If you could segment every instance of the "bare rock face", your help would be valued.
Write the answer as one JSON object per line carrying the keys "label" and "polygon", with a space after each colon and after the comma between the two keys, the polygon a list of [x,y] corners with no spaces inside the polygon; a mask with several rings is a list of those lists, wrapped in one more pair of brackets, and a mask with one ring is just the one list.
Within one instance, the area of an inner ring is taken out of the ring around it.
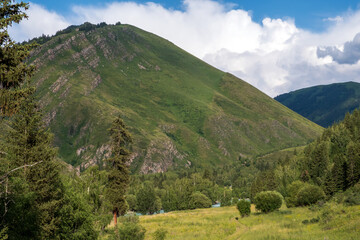
{"label": "bare rock face", "polygon": [[103,144],[102,146],[96,149],[96,151],[95,155],[92,154],[92,150],[94,150],[95,146],[91,145],[82,147],[78,149],[77,148],[76,154],[81,157],[84,161],[81,165],[77,167],[78,170],[82,169],[86,169],[91,166],[93,166],[100,163],[101,162],[105,159],[109,158],[111,155],[111,149],[110,145],[106,144]]}
{"label": "bare rock face", "polygon": [[[186,155],[179,152],[174,144],[168,137],[158,140],[152,141],[148,147],[144,160],[144,162],[141,168],[140,172],[144,174],[166,172],[169,168],[173,166],[176,159],[180,160],[185,159]],[[156,163],[154,159],[159,159]]]}

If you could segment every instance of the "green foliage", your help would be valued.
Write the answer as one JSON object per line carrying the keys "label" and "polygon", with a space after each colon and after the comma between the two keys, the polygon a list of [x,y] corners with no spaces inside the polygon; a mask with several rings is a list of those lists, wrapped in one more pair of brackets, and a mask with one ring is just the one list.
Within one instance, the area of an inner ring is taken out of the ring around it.
{"label": "green foliage", "polygon": [[42,125],[41,114],[37,109],[33,97],[29,97],[28,99],[24,100],[17,113],[10,123],[10,127],[4,138],[7,147],[4,150],[10,157],[9,161],[13,167],[23,168],[22,176],[28,185],[28,191],[32,192],[36,195],[33,205],[38,213],[37,219],[32,222],[37,222],[40,227],[40,234],[42,238],[50,238],[55,237],[60,226],[60,210],[63,204],[64,190],[59,174],[58,162],[55,159],[56,150],[51,146],[52,136]]}
{"label": "green foliage", "polygon": [[27,18],[27,15],[23,11],[28,9],[29,5],[23,2],[15,3],[10,0],[5,0],[0,2],[0,56],[1,54],[0,63],[0,117],[13,115],[17,110],[21,103],[32,91],[32,89],[24,87],[23,83],[28,80],[35,70],[34,66],[28,66],[24,61],[29,57],[29,52],[35,45],[31,44],[27,45],[18,45],[11,39],[8,33],[8,28],[12,26],[13,23],[19,23],[23,18]]}
{"label": "green foliage", "polygon": [[348,189],[345,193],[344,204],[351,206],[354,205],[360,205],[360,183],[357,183],[356,185]]}
{"label": "green foliage", "polygon": [[307,159],[307,169],[311,178],[316,184],[320,185],[323,183],[323,179],[328,169],[329,163],[329,151],[328,146],[330,145],[326,142],[317,142],[314,144],[316,144],[314,148],[310,148],[313,146],[309,146],[307,147],[312,149],[310,150],[305,150],[306,153],[309,152],[306,155]]}
{"label": "green foliage", "polygon": [[346,171],[348,185],[351,186],[355,185],[360,179],[360,142],[355,143],[351,141],[347,146],[346,152],[347,160],[347,173]]}
{"label": "green foliage", "polygon": [[254,201],[253,201],[256,207],[256,209],[261,211],[265,213],[273,212],[281,207],[283,198],[281,194],[275,191],[262,191],[255,196]]}
{"label": "green foliage", "polygon": [[298,206],[305,206],[313,204],[319,201],[319,200],[323,200],[325,199],[325,195],[322,189],[318,186],[310,185],[306,185],[299,190],[296,196],[297,201],[296,204]]}
{"label": "green foliage", "polygon": [[128,187],[129,181],[129,174],[128,165],[129,157],[130,153],[126,147],[132,142],[132,139],[126,128],[124,123],[120,117],[117,117],[113,122],[112,126],[109,131],[111,139],[110,143],[111,149],[112,157],[106,160],[110,168],[108,176],[108,180],[106,192],[106,196],[108,200],[112,206],[112,211],[114,215],[124,215],[128,208],[125,198],[125,194]]}
{"label": "green foliage", "polygon": [[0,232],[0,240],[7,240],[8,239],[8,235],[7,234],[8,229],[9,228],[5,227],[1,229]]}
{"label": "green foliage", "polygon": [[168,232],[164,228],[160,228],[156,230],[153,234],[154,240],[165,240],[166,236]]}
{"label": "green foliage", "polygon": [[127,194],[126,196],[126,200],[128,204],[130,212],[131,211],[136,211],[137,209],[137,199],[135,195],[131,194]]}
{"label": "green foliage", "polygon": [[190,204],[189,202],[190,209],[203,208],[210,208],[212,203],[210,199],[205,195],[200,192],[195,192],[191,194],[190,199]]}
{"label": "green foliage", "polygon": [[314,142],[306,147],[304,151],[305,158],[303,161],[300,157],[297,161],[301,161],[300,168],[302,173],[309,173],[309,181],[323,187],[322,188],[329,197],[341,191],[344,191],[355,184],[360,180],[360,141],[359,134],[360,110],[356,109],[352,114],[346,114],[344,121],[334,125],[324,131],[323,135]]}
{"label": "green foliage", "polygon": [[299,191],[304,187],[308,185],[308,184],[298,180],[293,182],[287,187],[288,198],[287,196],[285,199],[286,205],[288,208],[298,206],[297,196]]}
{"label": "green foliage", "polygon": [[170,185],[165,188],[165,194],[163,197],[162,201],[163,209],[166,211],[182,210],[189,209],[192,207],[189,205],[190,201],[191,195],[194,191],[194,186],[191,180],[187,178],[180,178],[182,179],[177,179]]}
{"label": "green foliage", "polygon": [[78,240],[97,239],[98,234],[95,230],[94,225],[94,219],[91,213],[91,206],[86,202],[86,198],[81,194],[76,192],[71,186],[67,186],[63,205],[60,212],[61,219],[60,231],[58,235],[62,239],[70,239],[68,240],[76,239]]}
{"label": "green foliage", "polygon": [[78,178],[73,175],[72,180],[77,180],[70,185],[80,187],[74,191],[82,194],[83,198],[86,199],[87,203],[91,208],[91,212],[93,213],[93,220],[95,225],[95,229],[103,231],[107,225],[109,225],[113,216],[108,212],[111,208],[110,204],[105,197],[104,194],[106,188],[106,184],[108,180],[108,172],[104,170],[100,170],[98,166],[93,166],[82,172],[80,177]]}
{"label": "green foliage", "polygon": [[6,234],[9,240],[26,239],[39,239],[40,231],[40,222],[39,215],[40,215],[35,202],[36,198],[36,194],[30,191],[28,186],[22,177],[16,177],[12,176],[6,184],[10,193],[6,195],[6,192],[0,196],[1,204],[0,214],[2,216],[0,224],[0,229],[6,228],[7,230]]}
{"label": "green foliage", "polygon": [[152,184],[152,183],[147,181],[141,186],[136,194],[136,199],[137,211],[143,214],[148,214],[146,213],[152,214],[159,211],[161,208],[161,202],[160,198],[156,195],[155,190]]}
{"label": "green foliage", "polygon": [[145,232],[146,232],[145,228],[140,225],[139,222],[138,217],[134,216],[129,216],[131,217],[124,217],[121,219],[121,223],[116,232],[113,239],[120,240],[143,240],[145,237]]}
{"label": "green foliage", "polygon": [[258,193],[262,191],[269,191],[274,190],[277,188],[278,184],[276,181],[275,175],[274,171],[271,170],[265,171],[259,173],[256,178],[253,182],[251,186],[251,195],[253,199],[257,194]]}
{"label": "green foliage", "polygon": [[339,83],[312,87],[299,90],[277,96],[275,99],[299,114],[324,127],[328,127],[337,122],[341,121],[345,117],[346,113],[350,112],[359,107],[358,100],[360,96],[360,84],[355,82],[348,82],[346,83]]}
{"label": "green foliage", "polygon": [[242,217],[249,216],[251,212],[251,204],[249,200],[241,199],[237,202],[237,208],[239,212]]}
{"label": "green foliage", "polygon": [[232,190],[230,189],[224,188],[222,192],[222,194],[220,200],[221,207],[227,206],[231,206],[232,204],[232,199],[233,201],[232,194]]}

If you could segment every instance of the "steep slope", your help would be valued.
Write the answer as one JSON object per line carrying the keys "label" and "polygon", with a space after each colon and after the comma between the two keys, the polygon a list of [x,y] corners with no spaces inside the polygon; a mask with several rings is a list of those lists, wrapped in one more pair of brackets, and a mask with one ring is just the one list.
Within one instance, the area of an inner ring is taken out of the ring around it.
{"label": "steep slope", "polygon": [[301,115],[318,124],[324,127],[327,127],[338,121],[342,120],[347,112],[351,112],[360,106],[360,83],[350,82],[345,83],[341,83],[317,86],[303,89],[280,95],[274,99],[278,101]]}
{"label": "steep slope", "polygon": [[86,167],[90,164],[101,163],[102,158],[108,156],[107,131],[113,118],[120,113],[134,138],[132,161],[132,170],[144,173],[165,171],[170,168],[213,165],[236,160],[240,156],[252,156],[297,145],[303,145],[318,136],[322,128],[300,116],[243,81],[229,74],[221,72],[177,47],[166,40],[132,26],[119,24],[110,26],[92,27],[72,27],[52,38],[35,51],[30,60],[39,68],[33,79],[38,87],[38,95],[46,114],[45,119],[54,133],[61,158],[76,166]]}

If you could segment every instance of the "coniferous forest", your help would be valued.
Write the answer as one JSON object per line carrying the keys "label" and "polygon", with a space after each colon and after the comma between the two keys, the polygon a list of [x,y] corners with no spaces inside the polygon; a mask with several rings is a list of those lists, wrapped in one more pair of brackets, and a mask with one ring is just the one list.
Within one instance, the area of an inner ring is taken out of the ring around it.
{"label": "coniferous forest", "polygon": [[[32,78],[38,69],[30,61],[33,52],[44,44],[51,41],[51,37],[44,37],[22,44],[16,43],[8,33],[8,28],[26,18],[27,3],[4,0],[0,6],[0,182],[0,240],[39,239],[176,239],[176,235],[196,230],[182,229],[177,232],[166,224],[177,218],[169,213],[194,215],[195,222],[198,209],[207,209],[219,212],[219,225],[222,229],[241,229],[239,222],[243,225],[253,221],[269,221],[270,216],[280,221],[295,212],[311,210],[296,220],[298,225],[283,225],[285,229],[298,229],[315,224],[321,229],[317,236],[327,236],[327,231],[334,231],[335,236],[346,236],[354,237],[359,228],[360,216],[360,132],[360,109],[347,114],[343,120],[325,129],[318,127],[323,133],[307,138],[308,143],[303,145],[298,137],[296,145],[280,144],[268,151],[266,146],[260,151],[254,141],[249,149],[257,149],[255,154],[239,154],[230,161],[227,159],[202,165],[206,158],[186,164],[175,164],[164,171],[144,174],[135,166],[134,153],[142,143],[139,137],[144,132],[138,131],[128,115],[117,112],[113,115],[106,134],[109,148],[101,160],[89,165],[81,165],[80,171],[59,156],[58,139],[45,120],[46,111],[40,98],[38,86]],[[186,125],[193,124],[201,140],[210,146],[204,137],[210,127],[198,128],[198,118],[183,120]],[[245,108],[236,103],[229,104],[218,92],[217,100],[228,112],[233,108]],[[108,27],[107,24],[92,25],[86,22],[79,31],[87,32]],[[233,230],[225,231],[221,237],[232,239],[243,239]],[[186,133],[180,139],[178,132],[173,134],[168,131],[166,136],[177,142],[185,141]],[[342,230],[340,224],[347,218],[353,225],[354,231]],[[55,35],[74,33],[77,26],[72,27]],[[195,155],[192,149],[186,152],[188,157],[200,158],[202,154]],[[221,212],[213,206],[220,206],[226,213]],[[303,119],[305,126],[315,126]],[[277,131],[291,131],[281,126]],[[223,122],[236,128],[235,124]],[[191,106],[185,115],[192,111]],[[220,147],[215,153],[223,151]],[[225,135],[223,141],[229,141]],[[153,221],[147,215],[154,216]],[[239,121],[237,125],[245,124]],[[312,235],[306,235],[310,240]]]}

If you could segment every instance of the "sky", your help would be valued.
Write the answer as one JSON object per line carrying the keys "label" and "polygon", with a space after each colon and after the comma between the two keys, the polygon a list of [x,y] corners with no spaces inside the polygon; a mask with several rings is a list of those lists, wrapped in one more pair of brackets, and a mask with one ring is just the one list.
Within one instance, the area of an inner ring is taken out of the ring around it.
{"label": "sky", "polygon": [[116,0],[64,0],[60,1],[40,0],[32,0],[28,11],[29,19],[13,26],[10,30],[11,36],[18,42],[45,34],[49,36],[70,25],[80,24],[86,21],[93,23],[105,22],[112,24],[119,22],[134,25],[165,38],[197,57],[222,70],[233,74],[273,97],[286,92],[316,85],[353,81],[360,82],[360,1],[350,0],[236,0],[232,1],[224,0],[155,0],[151,1],[131,0],[126,1]]}

